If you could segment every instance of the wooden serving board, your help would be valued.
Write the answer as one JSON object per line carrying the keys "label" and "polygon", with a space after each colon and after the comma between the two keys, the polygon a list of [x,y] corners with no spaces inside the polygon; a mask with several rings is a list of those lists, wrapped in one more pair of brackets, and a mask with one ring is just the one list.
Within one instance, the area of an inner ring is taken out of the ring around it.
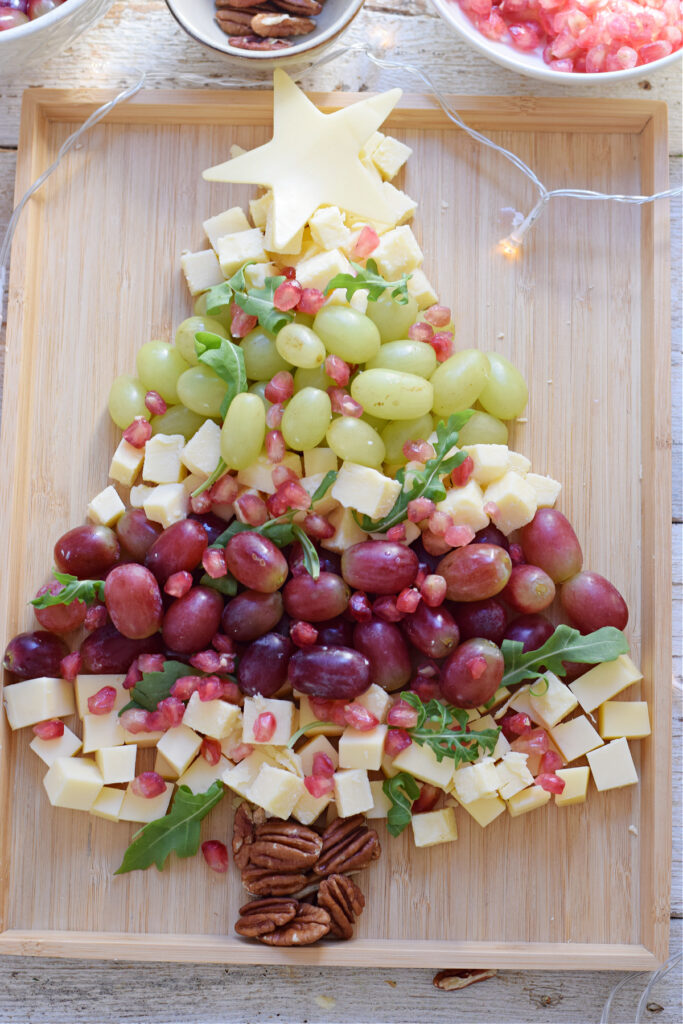
{"label": "wooden serving board", "polygon": [[[469,141],[428,97],[411,96],[390,117],[388,129],[415,149],[401,185],[421,203],[414,227],[426,252],[426,272],[457,316],[457,346],[503,351],[531,384],[526,420],[516,424],[510,441],[532,459],[534,469],[564,481],[560,506],[575,524],[589,567],[607,575],[628,598],[633,657],[642,664],[653,727],[652,739],[633,744],[641,785],[601,795],[592,787],[586,804],[559,810],[553,804],[519,819],[502,816],[485,830],[460,812],[458,843],[419,851],[408,834],[394,841],[383,835],[384,856],[361,879],[368,903],[354,940],[297,950],[267,948],[238,939],[231,930],[244,897],[236,870],[220,878],[207,870],[201,857],[126,876],[113,876],[135,827],[50,808],[41,784],[44,767],[28,748],[29,729],[11,736],[1,717],[0,950],[9,953],[129,959],[349,965],[652,969],[667,957],[670,848],[670,734],[668,228],[666,204],[645,208],[554,199],[531,233],[518,260],[508,261],[495,247],[507,230],[505,207],[528,212],[534,200],[530,184],[499,156]],[[113,376],[134,371],[136,351],[149,337],[169,338],[191,307],[179,270],[179,252],[203,246],[201,221],[229,205],[246,204],[250,189],[203,183],[201,169],[225,159],[233,142],[250,149],[270,135],[272,101],[270,92],[142,92],[88,134],[27,208],[13,246],[2,443],[4,492],[0,533],[5,547],[0,614],[3,639],[33,624],[26,603],[48,574],[54,540],[83,519],[87,500],[104,486],[117,433],[105,410]],[[653,102],[457,97],[453,101],[469,122],[529,161],[548,187],[579,186],[620,193],[649,193],[667,187],[666,107]],[[17,198],[51,161],[66,136],[107,97],[104,92],[40,90],[25,93],[17,178]],[[227,837],[231,810],[226,798],[203,826],[203,837]],[[315,96],[325,110],[355,101],[353,94]]]}

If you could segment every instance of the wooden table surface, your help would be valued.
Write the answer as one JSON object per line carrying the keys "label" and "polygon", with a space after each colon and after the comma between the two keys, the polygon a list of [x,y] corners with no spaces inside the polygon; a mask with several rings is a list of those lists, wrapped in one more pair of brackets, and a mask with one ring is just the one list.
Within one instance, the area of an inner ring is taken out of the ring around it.
{"label": "wooden table surface", "polygon": [[[450,994],[432,987],[432,971],[271,968],[87,962],[5,957],[0,958],[0,1024],[102,1022],[117,1024],[177,1022],[389,1022],[498,1022],[504,1024],[589,1024],[599,1021],[605,1000],[622,975],[604,972],[500,972],[493,980]],[[188,38],[171,17],[163,0],[129,0],[114,3],[106,17],[68,50],[46,62],[42,68],[10,83],[0,81],[0,238],[11,212],[22,92],[26,86],[122,86],[146,70],[148,88],[220,84],[228,79],[223,61]],[[427,0],[368,0],[346,39],[383,45],[389,57],[422,65],[444,91],[481,94],[578,95],[659,99],[668,102],[670,122],[670,168],[672,183],[680,183],[683,164],[681,65],[609,88],[552,86],[502,70],[468,48],[438,20]],[[680,699],[683,568],[683,527],[681,393],[681,204],[672,205],[672,292],[673,314],[672,363],[674,398],[674,506],[671,514],[674,544],[674,671]],[[360,55],[345,56],[301,78],[302,86],[313,89],[378,90],[399,84],[408,90],[417,87],[396,71],[381,72]],[[671,953],[680,949],[683,918],[681,808],[681,748],[683,716],[679,699],[674,716],[674,812]],[[672,972],[653,992],[643,1020],[681,1024],[681,972]],[[632,1024],[643,981],[633,980],[618,995],[610,1021]]]}

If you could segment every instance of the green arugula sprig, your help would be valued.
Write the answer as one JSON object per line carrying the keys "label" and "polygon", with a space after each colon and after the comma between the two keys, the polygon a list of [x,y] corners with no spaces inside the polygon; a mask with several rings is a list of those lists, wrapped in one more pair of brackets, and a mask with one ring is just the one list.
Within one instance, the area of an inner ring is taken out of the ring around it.
{"label": "green arugula sprig", "polygon": [[63,589],[54,594],[47,592],[29,602],[37,609],[41,609],[57,605],[67,605],[78,599],[88,605],[104,600],[104,588],[105,584],[103,580],[80,580],[75,576],[52,569],[53,578],[63,585]]}
{"label": "green arugula sprig", "polygon": [[274,304],[275,289],[287,279],[283,276],[266,277],[263,288],[248,287],[244,275],[244,270],[255,261],[247,261],[229,280],[213,287],[207,293],[206,308],[209,315],[220,314],[234,302],[249,315],[256,316],[260,325],[270,333],[277,334],[282,327],[294,320],[293,312],[277,310]]}
{"label": "green arugula sprig", "polygon": [[450,416],[446,423],[442,421],[436,426],[437,440],[435,446],[435,455],[419,470],[412,470],[406,486],[406,471],[404,466],[396,474],[396,480],[400,482],[402,489],[391,511],[382,520],[374,521],[365,515],[355,517],[364,532],[385,532],[391,527],[405,521],[407,505],[416,498],[425,497],[437,502],[443,500],[447,493],[442,478],[460,465],[468,455],[463,451],[451,453],[458,440],[459,432],[473,414],[474,410],[465,410]]}
{"label": "green arugula sprig", "polygon": [[351,265],[355,271],[355,275],[348,273],[339,273],[330,281],[325,290],[326,296],[339,287],[345,289],[347,301],[359,290],[367,290],[369,301],[377,301],[389,289],[393,300],[399,304],[404,305],[408,303],[409,297],[407,286],[410,275],[404,273],[398,281],[388,281],[379,274],[376,260],[368,259],[365,267],[351,260]]}
{"label": "green arugula sprig", "polygon": [[209,489],[224,475],[227,470],[227,466],[223,459],[219,457],[219,461],[215,469],[209,477],[198,487],[192,492],[191,496],[195,497]]}
{"label": "green arugula sprig", "polygon": [[622,631],[609,626],[585,635],[581,634],[575,629],[565,624],[558,626],[542,647],[525,653],[521,642],[504,640],[502,646],[505,667],[500,686],[514,686],[526,680],[539,678],[545,671],[551,671],[560,677],[566,675],[565,662],[595,664],[615,660],[619,655],[628,653],[629,645]]}
{"label": "green arugula sprig", "polygon": [[224,785],[217,779],[205,793],[193,794],[188,786],[182,785],[177,789],[170,812],[163,817],[150,822],[135,834],[115,874],[121,874],[136,870],[143,870],[154,864],[161,871],[169,855],[173,852],[182,859],[195,855],[199,847],[200,835],[200,822],[224,796]]}
{"label": "green arugula sprig", "polygon": [[412,805],[420,795],[420,788],[413,776],[406,772],[401,772],[396,775],[384,781],[382,787],[384,793],[391,803],[387,816],[387,826],[391,835],[395,837],[401,834],[410,823],[412,818]]}
{"label": "green arugula sprig", "polygon": [[198,332],[195,336],[195,348],[199,361],[210,367],[219,377],[227,383],[227,388],[220,407],[220,416],[224,419],[230,404],[237,394],[247,391],[248,383],[243,352],[241,348],[225,338],[211,332]]}
{"label": "green arugula sprig", "polygon": [[155,711],[159,702],[170,696],[173,684],[181,677],[193,674],[193,669],[187,664],[171,660],[166,660],[161,671],[149,672],[144,672],[141,679],[130,691],[131,699],[119,713],[119,715],[125,710],[142,708],[148,711]]}
{"label": "green arugula sprig", "polygon": [[410,704],[418,713],[417,723],[414,727],[406,729],[412,740],[422,746],[429,746],[440,763],[446,757],[453,759],[456,767],[464,762],[475,762],[481,753],[492,754],[500,733],[500,728],[466,732],[468,721],[468,711],[434,699],[424,704],[418,694],[412,691],[406,691],[401,694],[401,699]]}
{"label": "green arugula sprig", "polygon": [[301,738],[309,732],[322,726],[330,726],[334,727],[335,723],[328,721],[320,721],[316,720],[308,723],[301,727],[292,735],[287,743],[287,748],[292,749]]}

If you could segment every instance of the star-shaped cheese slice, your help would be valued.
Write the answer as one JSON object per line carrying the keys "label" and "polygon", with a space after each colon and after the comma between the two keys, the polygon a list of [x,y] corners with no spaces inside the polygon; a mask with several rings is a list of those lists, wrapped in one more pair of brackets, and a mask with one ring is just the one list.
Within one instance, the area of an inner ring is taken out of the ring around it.
{"label": "star-shaped cheese slice", "polygon": [[363,165],[359,157],[360,149],[378,129],[401,97],[402,91],[396,88],[353,104],[330,114],[321,112],[281,69],[274,71],[274,137],[266,144],[203,172],[204,180],[265,186],[273,190],[274,243],[282,250],[320,205],[335,205],[359,217],[391,224],[395,218],[379,183]]}

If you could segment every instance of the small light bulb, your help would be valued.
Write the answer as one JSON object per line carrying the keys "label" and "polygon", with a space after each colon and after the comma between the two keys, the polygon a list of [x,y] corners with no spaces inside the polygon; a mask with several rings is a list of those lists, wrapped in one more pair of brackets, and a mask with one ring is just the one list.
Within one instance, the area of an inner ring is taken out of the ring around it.
{"label": "small light bulb", "polygon": [[522,246],[521,240],[517,239],[514,235],[509,235],[498,242],[498,250],[505,256],[511,259],[516,258],[520,255],[520,251]]}

